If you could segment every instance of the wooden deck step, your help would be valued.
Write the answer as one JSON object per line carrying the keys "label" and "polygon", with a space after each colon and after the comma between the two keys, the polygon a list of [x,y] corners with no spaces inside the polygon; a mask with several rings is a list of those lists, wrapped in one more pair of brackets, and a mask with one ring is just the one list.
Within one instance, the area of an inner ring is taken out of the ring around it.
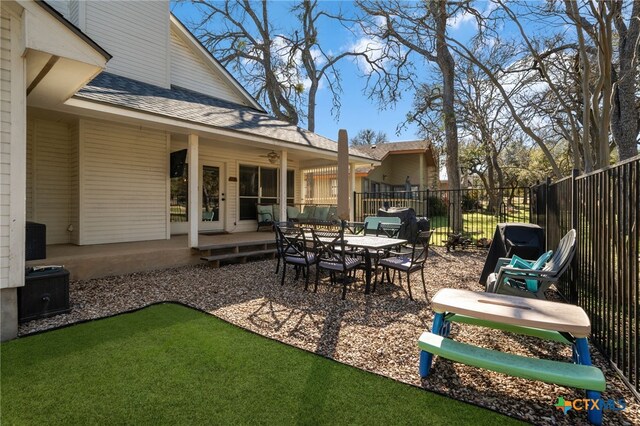
{"label": "wooden deck step", "polygon": [[260,241],[231,242],[222,244],[214,244],[198,246],[197,250],[203,251],[210,250],[227,249],[239,247],[255,246],[274,245],[276,244],[275,239],[270,239],[272,240]]}
{"label": "wooden deck step", "polygon": [[428,332],[424,332],[419,339],[418,345],[421,350],[434,354],[453,361],[514,376],[588,390],[597,391],[605,391],[606,385],[605,378],[601,370],[596,367],[575,364],[564,362],[527,357],[495,351],[459,342]]}
{"label": "wooden deck step", "polygon": [[201,257],[201,260],[209,261],[213,261],[228,260],[256,256],[260,256],[272,254],[275,254],[277,250],[274,248],[270,249],[265,249],[249,251],[219,254],[209,256],[205,256]]}

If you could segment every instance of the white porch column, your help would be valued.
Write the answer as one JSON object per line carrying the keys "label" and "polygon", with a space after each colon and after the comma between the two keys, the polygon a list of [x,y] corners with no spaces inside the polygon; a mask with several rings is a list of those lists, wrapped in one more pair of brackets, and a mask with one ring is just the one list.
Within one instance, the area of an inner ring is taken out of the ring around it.
{"label": "white porch column", "polygon": [[280,221],[287,222],[287,170],[288,154],[286,150],[282,150],[280,153],[280,180],[281,184],[280,188],[279,207],[280,211],[279,213]]}
{"label": "white porch column", "polygon": [[354,221],[354,217],[355,213],[353,208],[354,202],[353,194],[356,189],[356,174],[355,170],[356,166],[355,163],[350,163],[350,179],[349,202],[349,206],[350,210],[349,219],[350,221]]}
{"label": "white porch column", "polygon": [[198,247],[198,231],[200,219],[199,192],[199,136],[191,133],[188,137],[188,218],[189,224],[188,239],[190,247]]}
{"label": "white porch column", "polygon": [[349,170],[348,135],[346,129],[340,129],[338,137],[338,165],[337,169],[338,181],[338,204],[337,209],[338,217],[342,220],[347,220],[350,218],[349,197]]}

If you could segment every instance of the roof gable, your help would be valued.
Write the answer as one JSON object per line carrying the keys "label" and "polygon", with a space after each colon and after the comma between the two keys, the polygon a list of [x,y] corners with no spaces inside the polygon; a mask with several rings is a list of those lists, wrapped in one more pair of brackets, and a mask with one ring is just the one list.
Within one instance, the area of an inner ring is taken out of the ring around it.
{"label": "roof gable", "polygon": [[241,105],[248,106],[264,112],[263,108],[201,44],[193,35],[175,16],[171,14],[171,32],[170,36],[171,54],[171,84]]}

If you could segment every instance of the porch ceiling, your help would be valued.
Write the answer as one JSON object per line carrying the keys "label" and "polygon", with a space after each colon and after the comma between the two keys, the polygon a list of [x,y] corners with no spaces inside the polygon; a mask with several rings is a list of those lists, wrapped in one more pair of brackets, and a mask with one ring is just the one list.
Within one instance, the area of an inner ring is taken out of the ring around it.
{"label": "porch ceiling", "polygon": [[[241,138],[235,138],[223,136],[213,138],[204,136],[199,139],[200,145],[211,145],[217,148],[228,149],[238,149],[240,146],[245,154],[250,153],[258,157],[265,157],[269,152],[274,151],[279,154],[283,149],[280,147],[275,147],[271,145],[258,144],[254,142],[245,140]],[[321,157],[318,153],[302,150],[298,150],[294,147],[288,147],[286,150],[288,154],[288,160],[291,162],[298,162],[301,168],[309,168],[327,166],[335,166],[337,163],[337,157],[325,154]],[[186,144],[188,136],[180,133],[171,133],[172,142],[182,142]],[[356,162],[359,166],[366,164],[367,166],[371,163],[361,162]]]}

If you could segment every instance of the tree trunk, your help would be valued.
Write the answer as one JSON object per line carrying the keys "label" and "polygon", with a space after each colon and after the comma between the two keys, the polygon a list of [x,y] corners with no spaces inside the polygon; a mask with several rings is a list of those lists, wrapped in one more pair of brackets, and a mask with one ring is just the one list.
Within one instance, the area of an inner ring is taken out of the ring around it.
{"label": "tree trunk", "polygon": [[482,180],[485,185],[489,199],[489,204],[487,210],[495,212],[497,204],[495,188],[495,179],[494,166],[489,153],[485,154],[485,161],[487,164],[487,174],[486,183]]}
{"label": "tree trunk", "polygon": [[620,12],[614,20],[619,37],[618,57],[619,63],[619,72],[614,76],[615,84],[611,122],[611,129],[614,140],[618,148],[619,159],[624,160],[638,155],[637,140],[640,118],[635,100],[637,87],[638,62],[637,58],[640,33],[640,2],[634,1],[632,10],[629,27],[624,23],[624,18]]}
{"label": "tree trunk", "polygon": [[[611,116],[612,80],[612,42],[613,38],[612,21],[613,14],[610,9],[605,6],[604,1],[599,0],[597,11],[593,5],[592,10],[600,17],[599,21],[597,37],[598,52],[599,78],[598,83],[596,86],[598,90],[593,92],[593,108],[598,126],[597,136],[594,140],[595,144],[594,151],[596,154],[596,168],[602,168],[608,166],[610,157],[609,140]],[[597,106],[601,106],[599,112]]]}
{"label": "tree trunk", "polygon": [[504,174],[498,160],[498,152],[494,145],[492,145],[491,150],[491,160],[498,182],[498,187],[496,197],[496,216],[499,215],[500,204],[502,203],[503,198],[504,178]]}
{"label": "tree trunk", "polygon": [[429,7],[436,22],[436,40],[437,64],[442,74],[443,84],[442,103],[447,153],[446,160],[446,165],[449,187],[452,191],[450,199],[451,205],[449,212],[449,223],[454,232],[459,233],[463,230],[461,197],[460,188],[460,174],[458,156],[458,142],[457,125],[454,104],[455,95],[454,78],[454,60],[449,50],[446,40],[447,2],[442,1],[430,2]]}
{"label": "tree trunk", "polygon": [[308,122],[307,129],[312,132],[315,132],[315,119],[316,101],[316,97],[318,86],[318,82],[313,79],[311,84],[308,96],[308,113],[307,111],[308,118]]}
{"label": "tree trunk", "polygon": [[582,142],[584,154],[584,169],[587,173],[593,171],[591,143],[591,127],[590,123],[591,115],[591,96],[589,84],[590,76],[590,63],[587,52],[581,18],[577,4],[571,0],[565,0],[566,11],[568,15],[573,21],[575,26],[579,44],[579,49],[580,65],[579,65],[582,93],[582,119],[583,131]]}

